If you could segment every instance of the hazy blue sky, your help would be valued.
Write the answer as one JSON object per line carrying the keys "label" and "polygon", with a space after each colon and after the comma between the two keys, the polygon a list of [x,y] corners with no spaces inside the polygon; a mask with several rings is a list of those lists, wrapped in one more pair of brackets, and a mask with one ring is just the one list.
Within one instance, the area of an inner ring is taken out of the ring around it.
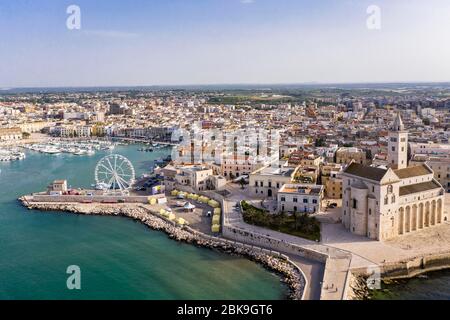
{"label": "hazy blue sky", "polygon": [[[37,86],[87,86],[246,83],[358,82],[435,81],[450,81],[450,0],[440,0],[215,0],[0,0],[0,87]],[[67,30],[66,25],[66,7],[76,3],[81,9],[81,30]],[[381,30],[370,30],[366,27],[367,7],[374,4],[381,8]]]}

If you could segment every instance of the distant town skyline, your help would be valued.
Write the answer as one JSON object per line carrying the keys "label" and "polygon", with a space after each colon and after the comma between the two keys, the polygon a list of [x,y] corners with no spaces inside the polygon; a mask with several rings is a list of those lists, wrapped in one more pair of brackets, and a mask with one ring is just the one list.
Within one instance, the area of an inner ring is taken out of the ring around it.
{"label": "distant town skyline", "polygon": [[[425,2],[419,0],[339,1],[334,0],[314,1],[235,0],[111,1],[85,1],[20,0],[0,3],[0,88],[37,87],[82,87],[145,86],[297,84],[409,83],[450,82],[450,45],[447,40],[450,36],[450,2],[443,0],[433,0]],[[67,29],[67,8],[72,5],[80,7],[81,29]],[[366,25],[372,13],[368,8],[375,5],[380,9],[380,29],[372,30]]]}

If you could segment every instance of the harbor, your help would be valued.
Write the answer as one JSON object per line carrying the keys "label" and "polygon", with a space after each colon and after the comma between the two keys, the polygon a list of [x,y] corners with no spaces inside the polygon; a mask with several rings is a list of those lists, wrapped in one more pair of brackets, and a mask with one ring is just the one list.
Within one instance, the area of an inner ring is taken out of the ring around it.
{"label": "harbor", "polygon": [[26,197],[20,199],[26,207],[31,210],[36,210],[57,212],[59,211],[78,214],[107,216],[110,215],[127,217],[140,222],[152,229],[165,232],[172,240],[183,242],[205,248],[218,250],[227,254],[242,256],[260,264],[264,267],[282,277],[281,281],[289,287],[289,293],[287,298],[295,300],[302,299],[305,286],[305,280],[301,271],[285,256],[278,253],[241,243],[207,235],[189,227],[181,225],[176,222],[164,217],[156,208],[143,205],[136,205],[124,204],[120,205],[102,204],[94,205],[90,204],[74,203],[67,204],[59,203],[49,203],[41,202],[37,203],[29,202]]}
{"label": "harbor", "polygon": [[36,144],[24,145],[23,148],[33,151],[42,153],[51,154],[57,154],[66,153],[76,155],[94,155],[96,151],[102,150],[105,151],[111,151],[115,149],[116,144],[111,142],[105,141],[90,140],[86,141],[75,141],[53,140],[49,140],[48,142]]}
{"label": "harbor", "polygon": [[26,157],[25,153],[20,151],[18,148],[9,148],[7,149],[0,149],[0,162],[8,162],[12,161],[21,160],[25,159]]}
{"label": "harbor", "polygon": [[[79,215],[65,214],[61,211],[45,212],[28,210],[15,200],[24,194],[45,189],[49,183],[62,177],[68,179],[71,189],[91,190],[94,180],[94,169],[99,160],[111,152],[100,150],[93,156],[76,157],[65,153],[54,155],[26,150],[26,160],[0,165],[1,173],[0,185],[3,191],[0,197],[2,210],[0,230],[1,255],[10,257],[9,261],[14,261],[14,268],[5,260],[0,267],[0,280],[4,289],[0,296],[5,299],[17,298],[28,299],[42,298],[53,299],[106,299],[111,298],[134,299],[285,299],[289,293],[287,285],[280,281],[280,276],[241,256],[174,241],[161,232],[151,230],[142,223],[135,223],[130,219],[115,216]],[[169,150],[157,150],[151,153],[143,153],[136,150],[141,146],[117,144],[114,152],[125,155],[133,164],[138,178],[148,174],[157,159],[167,157]],[[90,285],[78,293],[59,289],[61,281],[65,283],[65,268],[75,261],[82,267],[85,283]],[[84,206],[110,207],[112,204],[84,204]],[[168,279],[176,286],[166,286]],[[17,267],[21,269],[20,276],[14,271]],[[6,186],[15,182],[15,189]],[[115,276],[113,281],[106,275]]]}
{"label": "harbor", "polygon": [[184,191],[173,190],[165,193],[165,188],[158,176],[158,171],[154,170],[152,177],[153,185],[147,185],[150,181],[144,182],[149,178],[146,174],[142,174],[140,179],[136,180],[136,172],[132,163],[124,156],[117,154],[109,154],[101,158],[97,163],[94,170],[95,184],[96,190],[73,187],[69,181],[62,179],[55,180],[48,185],[46,191],[34,192],[19,198],[24,207],[33,210],[60,212],[70,212],[78,214],[95,215],[115,215],[123,216],[137,220],[155,230],[161,230],[167,233],[171,239],[195,244],[202,247],[217,249],[225,253],[241,255],[262,264],[266,268],[282,276],[282,281],[289,286],[289,298],[298,300],[303,298],[306,282],[304,275],[297,265],[291,262],[289,257],[279,252],[235,241],[226,240],[220,237],[222,210],[221,202],[200,194]]}

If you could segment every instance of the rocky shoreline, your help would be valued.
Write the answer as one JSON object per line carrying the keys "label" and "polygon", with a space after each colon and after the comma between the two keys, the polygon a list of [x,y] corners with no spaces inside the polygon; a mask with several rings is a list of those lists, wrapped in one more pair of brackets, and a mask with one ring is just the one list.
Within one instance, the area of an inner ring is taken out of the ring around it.
{"label": "rocky shoreline", "polygon": [[287,284],[289,291],[288,299],[301,300],[305,287],[305,280],[300,270],[293,264],[289,261],[282,258],[256,251],[254,248],[223,239],[209,236],[186,227],[181,227],[172,222],[165,219],[156,212],[141,204],[116,204],[112,205],[100,204],[55,203],[36,203],[30,202],[24,197],[19,199],[25,207],[31,210],[52,211],[62,211],[76,214],[110,216],[124,216],[139,221],[152,229],[165,232],[172,239],[212,249],[216,249],[229,254],[234,254],[246,257],[253,261],[258,263],[281,276],[283,282]]}

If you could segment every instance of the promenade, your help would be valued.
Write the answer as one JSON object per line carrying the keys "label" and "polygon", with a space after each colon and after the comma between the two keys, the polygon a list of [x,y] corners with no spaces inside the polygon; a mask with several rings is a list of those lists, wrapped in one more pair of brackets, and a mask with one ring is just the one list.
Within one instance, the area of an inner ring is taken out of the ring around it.
{"label": "promenade", "polygon": [[[256,240],[260,246],[276,250],[287,255],[304,271],[308,281],[305,299],[328,299],[339,300],[348,298],[352,270],[364,271],[370,274],[373,269],[389,276],[407,277],[421,272],[448,267],[446,260],[450,252],[450,223],[446,222],[442,225],[384,242],[376,241],[349,233],[338,221],[340,207],[316,216],[321,222],[321,242],[316,242],[245,223],[239,208],[235,205],[243,199],[258,205],[259,200],[250,200],[246,191],[241,189],[239,185],[227,184],[227,190],[229,194],[224,201],[224,228],[230,227],[246,235],[248,241],[254,244]],[[422,260],[427,261],[439,260],[435,265],[431,264],[422,268],[416,265]],[[449,211],[450,201],[450,195],[446,194],[445,208]],[[245,237],[240,236],[239,241],[245,241]],[[309,258],[309,253],[313,253]]]}
{"label": "promenade", "polygon": [[[227,191],[231,193],[224,199],[224,228],[229,227],[241,230],[252,235],[251,239],[246,239],[254,245],[255,237],[258,237],[258,246],[264,247],[276,250],[285,254],[303,270],[308,281],[305,299],[318,300],[316,299],[331,300],[338,300],[345,299],[345,292],[350,268],[355,266],[359,267],[370,266],[374,263],[362,257],[356,256],[347,251],[336,248],[312,241],[256,226],[245,223],[242,218],[240,211],[235,205],[242,200],[248,200],[245,190],[241,190],[239,186],[228,184]],[[314,257],[309,257],[307,253],[313,253]],[[240,237],[239,240],[244,242],[246,238]],[[303,249],[303,252],[295,250],[299,248]]]}

